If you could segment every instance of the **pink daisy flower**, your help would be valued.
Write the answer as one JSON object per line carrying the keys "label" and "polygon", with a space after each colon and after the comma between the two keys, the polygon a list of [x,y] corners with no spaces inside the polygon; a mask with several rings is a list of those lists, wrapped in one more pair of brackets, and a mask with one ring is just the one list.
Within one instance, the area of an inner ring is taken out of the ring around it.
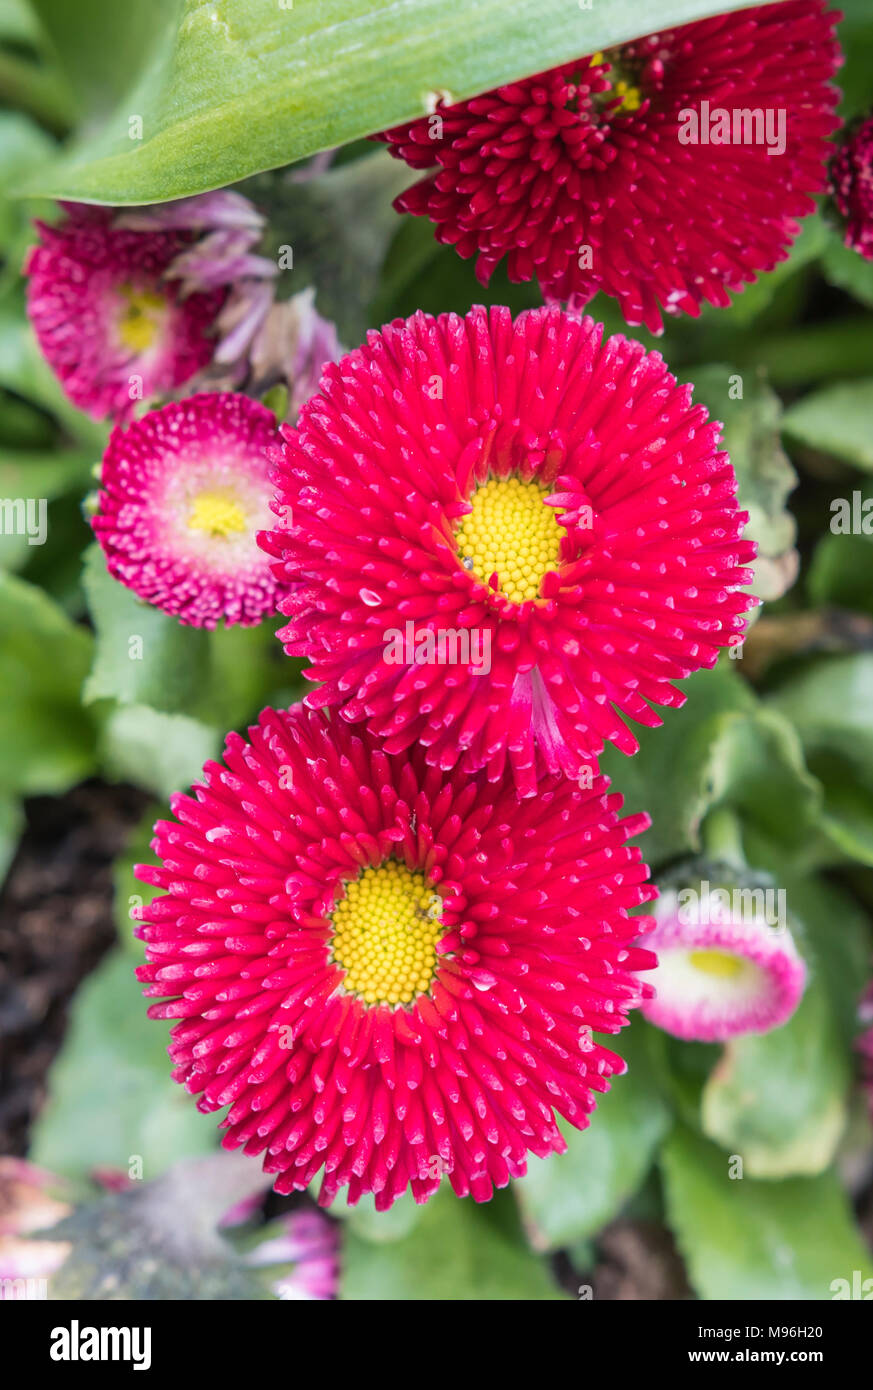
{"label": "pink daisy flower", "polygon": [[223,763],[209,762],[193,796],[179,794],[170,801],[176,822],[158,822],[153,846],[162,863],[136,873],[165,892],[135,912],[148,963],[138,969],[156,1019],[176,1019],[170,1050],[176,1076],[210,1113],[227,1106],[225,1146],[260,1154],[280,1193],[306,1189],[321,1171],[323,1206],[346,1184],[352,1204],[369,1191],[383,1210],[408,1188],[423,1202],[447,1174],[456,1193],[483,1200],[525,1170],[527,1152],[542,1156],[565,1149],[555,1114],[581,1129],[622,1061],[591,1035],[618,1032],[647,989],[635,975],[653,959],[633,942],[647,922],[627,912],[654,896],[638,851],[624,842],[646,828],[647,816],[618,819],[620,800],[599,777],[589,792],[561,777],[545,780],[536,803],[518,803],[508,783],[495,787],[429,767],[419,751],[392,759],[369,734],[300,707],[284,713],[266,709],[248,739],[229,734]]}
{"label": "pink daisy flower", "polygon": [[584,304],[599,290],[617,299],[627,322],[661,330],[661,312],[698,314],[702,300],[724,306],[734,292],[783,259],[799,230],[796,219],[813,210],[812,194],[823,190],[837,94],[830,82],[840,59],[833,31],[837,15],[827,11],[823,0],[791,0],[698,21],[595,54],[447,108],[378,136],[416,171],[438,168],[396,200],[397,209],[432,219],[438,239],[476,261],[477,276],[484,284],[504,257],[511,281],[538,280],[546,296]]}
{"label": "pink daisy flower", "polygon": [[846,220],[845,244],[867,259],[873,260],[873,115],[870,115],[849,133],[832,161],[831,170],[832,191],[839,211]]}
{"label": "pink daisy flower", "polygon": [[646,939],[646,945],[657,953],[657,966],[649,978],[655,993],[642,1004],[645,1017],[663,1030],[682,1039],[716,1043],[749,1033],[764,1034],[786,1022],[798,1006],[805,986],[806,970],[787,925],[772,921],[765,888],[712,886],[708,880],[689,881],[685,889],[662,891],[655,913],[657,927]]}
{"label": "pink daisy flower", "polygon": [[103,459],[98,509],[91,523],[106,557],[109,572],[143,599],[192,626],[214,628],[222,618],[228,624],[253,625],[276,612],[281,588],[256,541],[256,533],[270,518],[269,456],[279,441],[274,414],[254,400],[234,393],[203,393],[152,411],[126,428],[115,427]]}
{"label": "pink daisy flower", "polygon": [[144,232],[117,225],[115,209],[65,203],[66,218],[56,226],[37,223],[41,241],[31,249],[26,263],[28,312],[41,350],[74,405],[96,418],[128,419],[139,401],[178,388],[210,362],[214,349],[213,330],[227,293],[225,286],[184,295],[180,282],[167,277],[174,262],[191,242],[190,234],[171,227]]}
{"label": "pink daisy flower", "polygon": [[474,308],[465,318],[419,314],[369,335],[366,345],[325,369],[319,393],[303,407],[296,431],[284,427],[284,458],[275,475],[282,524],[260,539],[290,589],[279,605],[291,621],[280,633],[289,655],[309,658],[311,679],[325,682],[306,704],[337,706],[349,721],[365,720],[391,754],[421,743],[430,762],[446,770],[458,763],[498,780],[509,763],[521,794],[532,794],[542,772],[587,776],[607,739],[629,754],[638,747],[624,717],[657,726],[651,705],[679,706],[685,698],[671,682],[716,661],[719,650],[744,629],[754,545],[739,538],[748,515],[736,508],[736,480],[727,455],[718,449],[719,427],[668,372],[660,356],[553,307],[511,317],[508,310]]}

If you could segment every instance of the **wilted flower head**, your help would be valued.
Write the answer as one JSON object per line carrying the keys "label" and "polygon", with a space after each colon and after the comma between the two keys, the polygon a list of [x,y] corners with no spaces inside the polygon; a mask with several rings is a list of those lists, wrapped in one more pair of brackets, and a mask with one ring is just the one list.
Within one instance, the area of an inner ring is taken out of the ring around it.
{"label": "wilted flower head", "polygon": [[847,134],[831,164],[831,179],[833,195],[839,211],[846,220],[845,242],[848,247],[868,259],[873,260],[873,115],[870,115]]}
{"label": "wilted flower head", "polygon": [[712,865],[700,878],[691,867],[675,872],[672,885],[663,889],[655,909],[656,930],[646,937],[646,945],[657,953],[658,965],[649,977],[655,993],[642,1005],[645,1018],[667,1032],[683,1039],[716,1042],[749,1033],[765,1033],[785,1023],[797,1008],[805,986],[806,969],[789,929],[783,892],[760,882],[742,881]]}
{"label": "wilted flower head", "polygon": [[632,944],[647,922],[627,913],[653,896],[638,851],[624,843],[648,824],[644,815],[618,820],[620,802],[600,777],[589,792],[560,777],[544,780],[536,803],[518,803],[511,788],[429,768],[419,750],[393,758],[365,731],[299,707],[286,712],[264,711],[247,739],[230,733],[223,763],[209,762],[193,794],[171,799],[175,822],[158,822],[153,846],[162,864],[137,867],[139,877],[165,891],[135,913],[149,962],[137,972],[152,998],[151,1017],[176,1020],[170,1050],[175,1073],[207,1113],[227,1106],[225,1146],[262,1154],[279,1192],[305,1189],[322,1172],[322,1204],[347,1184],[351,1203],[370,1191],[383,1209],[409,1188],[423,1202],[447,1174],[456,1192],[482,1201],[525,1169],[527,1152],[542,1156],[565,1148],[555,1115],[584,1128],[599,1093],[625,1068],[591,1033],[617,1033],[646,990],[635,973],[651,965],[650,953]]}
{"label": "wilted flower head", "polygon": [[64,203],[65,217],[58,225],[37,224],[41,241],[30,251],[24,271],[28,276],[28,312],[42,352],[75,406],[98,418],[128,419],[139,401],[177,389],[210,361],[215,348],[216,321],[227,296],[227,283],[204,285],[188,293],[172,274],[175,262],[192,245],[190,232],[156,223],[147,231],[129,229],[114,209]]}
{"label": "wilted flower head", "polygon": [[91,523],[106,557],[109,572],[142,598],[190,625],[212,628],[220,621],[252,625],[275,613],[280,587],[254,537],[270,516],[269,455],[279,441],[274,414],[256,401],[234,393],[204,393],[167,405],[112,433],[103,461],[98,509]]}
{"label": "wilted flower head", "polygon": [[627,321],[660,330],[661,312],[698,314],[702,300],[725,306],[734,292],[783,259],[799,229],[796,218],[814,210],[811,195],[823,189],[837,94],[830,81],[840,59],[833,32],[837,16],[820,0],[790,0],[679,26],[578,60],[447,108],[383,134],[393,153],[417,170],[435,170],[396,200],[397,209],[432,219],[438,239],[476,261],[477,276],[484,284],[504,257],[511,281],[538,280],[546,296],[585,304],[598,290],[616,298]]}
{"label": "wilted flower head", "polygon": [[638,746],[624,719],[660,724],[652,705],[680,705],[684,698],[672,682],[716,661],[720,649],[744,629],[754,545],[739,538],[747,516],[736,507],[736,480],[727,455],[718,449],[719,428],[668,372],[660,356],[552,307],[512,317],[507,309],[473,309],[466,317],[417,315],[370,334],[367,343],[324,371],[320,392],[303,407],[297,430],[284,429],[284,460],[275,473],[281,522],[261,543],[279,560],[274,572],[289,588],[280,605],[290,622],[280,634],[289,654],[310,660],[310,678],[325,682],[306,702],[336,706],[349,721],[365,720],[391,754],[422,744],[429,761],[444,769],[460,764],[498,779],[510,764],[521,792],[532,795],[540,772],[587,776],[607,739],[629,754]]}
{"label": "wilted flower head", "polygon": [[11,1157],[0,1157],[0,1300],[43,1299],[47,1297],[47,1281],[65,1260],[71,1248],[68,1242],[34,1238],[33,1234],[51,1228],[69,1214],[71,1208],[66,1199],[62,1180],[24,1160]]}

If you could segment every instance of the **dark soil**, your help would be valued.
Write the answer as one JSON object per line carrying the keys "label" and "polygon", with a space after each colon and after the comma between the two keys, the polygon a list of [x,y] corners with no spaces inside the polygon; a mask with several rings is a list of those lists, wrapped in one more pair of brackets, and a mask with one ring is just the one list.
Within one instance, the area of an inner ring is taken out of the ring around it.
{"label": "dark soil", "polygon": [[46,1073],[63,1039],[68,1002],[83,977],[92,970],[113,942],[111,865],[142,813],[148,798],[133,788],[91,782],[59,798],[36,798],[27,803],[27,827],[0,897],[0,1154],[25,1155],[29,1130],[44,1098]]}

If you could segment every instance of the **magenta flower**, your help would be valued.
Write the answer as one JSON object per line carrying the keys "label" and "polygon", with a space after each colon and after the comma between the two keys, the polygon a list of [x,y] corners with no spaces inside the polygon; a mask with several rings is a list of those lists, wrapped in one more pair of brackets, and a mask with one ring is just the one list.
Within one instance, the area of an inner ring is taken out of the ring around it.
{"label": "magenta flower", "polygon": [[552,308],[527,312],[513,322],[507,309],[474,309],[464,318],[421,314],[388,326],[323,374],[320,392],[303,407],[297,430],[284,429],[284,460],[275,475],[281,524],[260,541],[278,561],[274,573],[290,588],[279,605],[290,621],[280,633],[289,654],[310,660],[309,678],[325,682],[306,704],[337,706],[348,721],[364,720],[392,754],[423,744],[428,761],[446,770],[457,763],[499,779],[510,764],[522,795],[532,794],[542,772],[587,776],[607,739],[629,754],[638,746],[624,719],[658,725],[652,705],[680,706],[684,698],[672,682],[716,661],[720,649],[744,629],[754,545],[739,538],[747,515],[737,509],[734,470],[718,446],[719,428],[669,373],[659,355]]}
{"label": "magenta flower", "polygon": [[56,226],[38,223],[40,242],[31,249],[26,263],[28,311],[41,351],[74,404],[96,418],[129,419],[139,401],[177,389],[212,360],[216,320],[227,296],[226,285],[184,295],[180,283],[170,278],[171,267],[191,241],[186,233],[171,228],[140,232],[120,226],[112,209],[65,203],[66,218]]}
{"label": "magenta flower", "polygon": [[191,626],[214,628],[222,619],[229,624],[253,625],[276,612],[280,587],[254,537],[270,516],[269,456],[279,442],[274,414],[250,398],[232,393],[203,393],[148,413],[125,430],[115,427],[103,460],[98,510],[91,523],[106,557],[109,572],[143,599]]}
{"label": "magenta flower", "polygon": [[770,911],[766,888],[713,886],[706,880],[679,890],[663,891],[655,910],[656,930],[646,937],[646,945],[657,953],[658,965],[649,977],[655,994],[643,1003],[643,1013],[650,1022],[682,1039],[716,1043],[749,1033],[766,1033],[788,1021],[800,1002],[807,973],[787,924]]}
{"label": "magenta flower", "polygon": [[845,244],[867,259],[873,260],[873,115],[870,115],[848,134],[833,159],[831,166],[831,181],[834,198],[840,212],[846,220]]}
{"label": "magenta flower", "polygon": [[177,821],[158,823],[153,846],[162,864],[137,868],[139,878],[165,891],[135,913],[149,962],[139,970],[155,1019],[176,1019],[170,1050],[175,1073],[207,1113],[227,1107],[225,1146],[261,1154],[279,1192],[303,1190],[322,1172],[321,1204],[348,1185],[350,1203],[371,1191],[383,1210],[408,1188],[423,1202],[447,1174],[456,1193],[483,1200],[525,1170],[527,1152],[543,1156],[566,1147],[554,1115],[584,1128],[596,1099],[624,1064],[591,1035],[618,1032],[647,990],[635,974],[653,963],[649,953],[632,944],[648,921],[627,913],[653,896],[638,850],[624,843],[648,824],[645,815],[618,820],[620,800],[599,777],[589,792],[561,777],[544,780],[536,802],[518,803],[508,783],[496,786],[429,768],[419,750],[391,758],[370,734],[301,707],[285,712],[265,710],[247,740],[230,733],[223,763],[208,762],[193,797],[179,794],[170,803]]}
{"label": "magenta flower", "polygon": [[783,259],[799,230],[796,219],[814,210],[812,195],[826,187],[827,136],[835,129],[836,92],[830,82],[840,59],[833,32],[837,16],[820,0],[791,0],[700,21],[633,41],[446,108],[378,136],[415,170],[433,171],[396,200],[397,209],[432,219],[439,240],[476,259],[476,273],[484,284],[504,257],[511,281],[538,280],[546,297],[584,304],[600,290],[616,299],[627,322],[661,330],[661,312],[698,314],[702,300],[724,307],[735,292]]}

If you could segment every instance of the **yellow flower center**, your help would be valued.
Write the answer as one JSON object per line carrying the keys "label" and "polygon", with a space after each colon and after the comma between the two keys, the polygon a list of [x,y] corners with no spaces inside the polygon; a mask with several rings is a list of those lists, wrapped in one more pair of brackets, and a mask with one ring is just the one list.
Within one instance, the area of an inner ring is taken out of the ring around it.
{"label": "yellow flower center", "polygon": [[[613,81],[610,92],[601,94],[601,97],[612,98],[616,97],[621,98],[620,105],[611,109],[611,114],[621,114],[638,110],[642,103],[642,96],[641,89],[622,78]],[[606,63],[615,73],[616,67],[601,51],[591,56],[591,65],[600,65]]]}
{"label": "yellow flower center", "polygon": [[229,492],[216,490],[202,492],[195,498],[187,523],[190,530],[202,530],[215,537],[227,537],[232,534],[245,531],[247,526],[246,513]]}
{"label": "yellow flower center", "polygon": [[119,323],[119,335],[124,346],[136,353],[146,352],[153,345],[166,317],[167,301],[162,295],[148,290],[136,290],[130,285],[121,286],[120,292],[125,304]]}
{"label": "yellow flower center", "polygon": [[461,519],[456,531],[457,550],[464,566],[486,584],[497,573],[500,591],[515,604],[537,598],[544,575],[558,566],[563,531],[558,521],[559,509],[545,504],[549,489],[535,480],[526,482],[516,476],[505,478],[492,477],[477,488],[470,500],[472,511]]}
{"label": "yellow flower center", "polygon": [[699,950],[690,952],[689,958],[692,966],[704,973],[721,978],[734,978],[742,972],[744,965],[744,961],[735,955],[716,950]]}
{"label": "yellow flower center", "polygon": [[365,868],[357,878],[345,884],[345,897],[338,902],[332,914],[333,936],[331,945],[332,959],[346,971],[343,987],[369,1005],[383,1003],[390,1005],[407,1004],[430,988],[437,966],[436,945],[445,931],[440,916],[441,898],[422,875],[391,859],[378,866]]}

